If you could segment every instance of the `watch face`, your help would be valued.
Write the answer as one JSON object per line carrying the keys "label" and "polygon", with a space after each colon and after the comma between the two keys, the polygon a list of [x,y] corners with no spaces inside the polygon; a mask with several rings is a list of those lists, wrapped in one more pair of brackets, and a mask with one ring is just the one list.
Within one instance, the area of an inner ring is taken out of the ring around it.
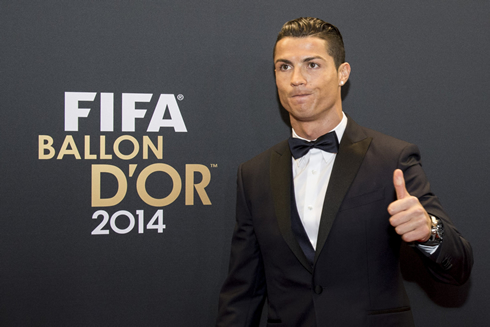
{"label": "watch face", "polygon": [[439,219],[431,215],[430,217],[431,219],[431,235],[428,241],[423,244],[428,245],[429,245],[433,246],[438,245],[442,242],[443,236],[443,227]]}

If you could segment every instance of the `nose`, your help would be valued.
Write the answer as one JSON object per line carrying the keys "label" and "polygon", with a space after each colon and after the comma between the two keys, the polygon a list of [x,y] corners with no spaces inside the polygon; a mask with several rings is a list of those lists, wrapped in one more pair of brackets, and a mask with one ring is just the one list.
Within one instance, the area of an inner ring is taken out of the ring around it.
{"label": "nose", "polygon": [[304,85],[306,84],[306,79],[300,67],[295,67],[292,73],[291,80],[291,86],[295,86]]}

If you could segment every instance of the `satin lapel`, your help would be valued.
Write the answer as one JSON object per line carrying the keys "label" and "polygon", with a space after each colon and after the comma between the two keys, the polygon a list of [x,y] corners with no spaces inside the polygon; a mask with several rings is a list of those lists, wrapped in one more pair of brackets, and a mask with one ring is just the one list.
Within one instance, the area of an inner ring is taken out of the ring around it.
{"label": "satin lapel", "polygon": [[339,152],[335,160],[330,179],[323,206],[319,230],[315,259],[315,263],[325,243],[341,204],[361,165],[371,142],[373,138],[367,138],[358,125],[349,117],[348,125],[340,143]]}
{"label": "satin lapel", "polygon": [[291,228],[291,191],[292,163],[291,154],[287,142],[283,142],[277,150],[272,152],[270,160],[270,181],[274,205],[276,216],[281,233],[284,239],[292,251],[301,263],[308,271],[312,272],[312,268],[296,239]]}

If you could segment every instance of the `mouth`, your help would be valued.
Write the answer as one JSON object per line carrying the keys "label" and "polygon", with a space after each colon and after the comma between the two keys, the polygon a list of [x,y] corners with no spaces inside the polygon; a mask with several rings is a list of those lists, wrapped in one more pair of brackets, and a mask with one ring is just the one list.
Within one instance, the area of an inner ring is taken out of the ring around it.
{"label": "mouth", "polygon": [[312,93],[298,93],[296,94],[292,94],[290,99],[296,102],[301,102],[306,101],[311,94]]}
{"label": "mouth", "polygon": [[299,93],[295,94],[292,94],[291,97],[294,98],[303,98],[308,96],[312,94],[310,93]]}

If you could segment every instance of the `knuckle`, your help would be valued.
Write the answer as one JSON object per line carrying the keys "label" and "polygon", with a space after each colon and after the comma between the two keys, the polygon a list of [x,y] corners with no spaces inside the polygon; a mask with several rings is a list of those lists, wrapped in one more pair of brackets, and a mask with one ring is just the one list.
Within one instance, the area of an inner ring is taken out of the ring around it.
{"label": "knuckle", "polygon": [[418,216],[420,216],[425,222],[425,209],[422,208],[424,207],[418,206],[414,209],[414,213]]}
{"label": "knuckle", "polygon": [[408,242],[412,241],[411,240],[411,238],[406,234],[405,234],[401,236],[403,241]]}
{"label": "knuckle", "polygon": [[411,205],[414,205],[418,203],[419,202],[418,198],[414,196],[410,196],[407,200]]}

